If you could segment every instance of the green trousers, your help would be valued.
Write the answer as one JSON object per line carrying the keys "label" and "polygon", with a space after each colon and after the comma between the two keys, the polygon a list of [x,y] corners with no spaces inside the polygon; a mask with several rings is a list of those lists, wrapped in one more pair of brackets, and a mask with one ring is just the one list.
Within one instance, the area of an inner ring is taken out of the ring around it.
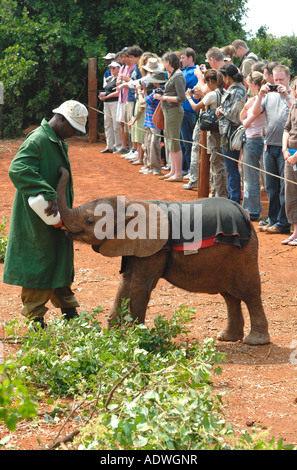
{"label": "green trousers", "polygon": [[22,287],[21,298],[23,306],[21,310],[21,314],[26,317],[30,319],[36,318],[40,318],[44,316],[48,309],[45,304],[50,300],[54,307],[59,308],[64,308],[79,307],[79,304],[73,292],[69,286],[53,289],[38,289]]}

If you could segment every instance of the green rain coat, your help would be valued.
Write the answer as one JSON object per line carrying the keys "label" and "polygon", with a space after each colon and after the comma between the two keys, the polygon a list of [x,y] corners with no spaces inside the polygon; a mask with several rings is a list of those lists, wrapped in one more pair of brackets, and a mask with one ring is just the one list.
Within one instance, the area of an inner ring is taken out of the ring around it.
{"label": "green rain coat", "polygon": [[70,208],[73,203],[73,187],[71,171],[68,155],[68,144],[64,141],[60,141],[47,121],[43,119],[40,127],[29,134],[11,163],[9,170],[9,176],[16,188],[10,223],[7,248],[4,265],[3,278],[4,283],[30,288],[43,289],[50,289],[59,287],[70,286],[74,277],[73,242],[67,238],[64,231],[59,228],[55,228],[44,223],[40,217],[32,210],[28,203],[28,197],[43,194],[45,200],[52,200],[57,198],[56,188],[59,180],[58,170],[61,166],[67,169],[70,175],[66,190],[66,199]]}

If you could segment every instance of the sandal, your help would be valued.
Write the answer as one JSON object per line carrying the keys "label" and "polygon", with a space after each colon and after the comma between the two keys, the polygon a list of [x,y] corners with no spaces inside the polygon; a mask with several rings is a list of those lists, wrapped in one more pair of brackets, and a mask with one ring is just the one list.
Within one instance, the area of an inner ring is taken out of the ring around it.
{"label": "sandal", "polygon": [[289,238],[286,239],[281,242],[282,245],[288,245],[292,240],[293,242],[293,239],[289,237]]}
{"label": "sandal", "polygon": [[289,246],[297,246],[297,238],[294,239],[289,242],[288,243]]}

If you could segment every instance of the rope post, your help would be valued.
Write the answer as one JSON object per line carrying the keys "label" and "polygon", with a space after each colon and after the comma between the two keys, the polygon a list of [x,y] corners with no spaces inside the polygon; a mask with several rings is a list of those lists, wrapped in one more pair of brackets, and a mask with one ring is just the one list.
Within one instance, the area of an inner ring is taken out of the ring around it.
{"label": "rope post", "polygon": [[199,159],[198,183],[198,197],[205,198],[209,197],[209,188],[210,166],[210,156],[207,152],[207,131],[200,131]]}
{"label": "rope post", "polygon": [[96,109],[89,108],[88,120],[89,128],[89,143],[93,143],[97,142],[97,114],[96,110],[97,104],[97,58],[89,58],[88,61],[88,105]]}

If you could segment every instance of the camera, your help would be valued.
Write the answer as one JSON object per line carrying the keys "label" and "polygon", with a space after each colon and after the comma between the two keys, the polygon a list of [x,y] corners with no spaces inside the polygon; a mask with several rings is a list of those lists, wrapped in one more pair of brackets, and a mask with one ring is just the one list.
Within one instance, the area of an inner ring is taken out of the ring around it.
{"label": "camera", "polygon": [[154,88],[154,93],[157,94],[163,95],[164,94],[164,90],[163,92],[162,88],[156,88],[155,90]]}
{"label": "camera", "polygon": [[269,85],[269,90],[272,92],[276,92],[277,90],[278,85]]}

